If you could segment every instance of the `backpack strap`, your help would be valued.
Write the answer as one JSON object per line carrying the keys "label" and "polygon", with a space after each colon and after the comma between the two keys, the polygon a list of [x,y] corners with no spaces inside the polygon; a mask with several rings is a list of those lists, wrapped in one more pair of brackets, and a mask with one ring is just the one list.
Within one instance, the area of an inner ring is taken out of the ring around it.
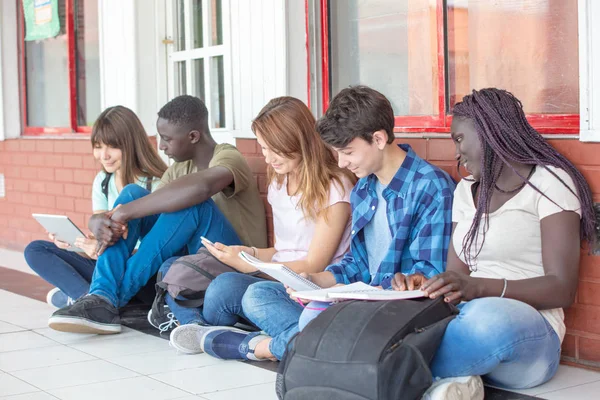
{"label": "backpack strap", "polygon": [[106,173],[106,175],[101,184],[101,188],[102,192],[108,201],[109,183],[112,176],[112,173]]}

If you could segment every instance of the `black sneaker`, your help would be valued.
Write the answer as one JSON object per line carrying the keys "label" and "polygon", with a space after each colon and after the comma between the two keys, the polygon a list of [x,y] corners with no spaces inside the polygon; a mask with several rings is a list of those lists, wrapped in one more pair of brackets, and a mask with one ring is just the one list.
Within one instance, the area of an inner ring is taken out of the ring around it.
{"label": "black sneaker", "polygon": [[169,305],[164,305],[162,312],[156,312],[153,308],[148,311],[147,319],[150,325],[157,329],[162,333],[169,332],[176,328],[179,324],[175,316],[170,310]]}
{"label": "black sneaker", "polygon": [[60,309],[53,313],[48,323],[49,327],[57,331],[77,333],[106,334],[111,334],[120,333],[121,329],[120,319],[118,310],[105,299],[97,295],[87,295],[77,300],[74,304]]}

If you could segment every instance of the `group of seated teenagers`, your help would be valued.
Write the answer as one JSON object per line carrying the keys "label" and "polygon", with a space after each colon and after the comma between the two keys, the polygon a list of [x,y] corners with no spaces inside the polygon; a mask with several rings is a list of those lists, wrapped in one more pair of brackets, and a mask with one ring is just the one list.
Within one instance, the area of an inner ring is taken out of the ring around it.
{"label": "group of seated teenagers", "polygon": [[[170,335],[171,345],[183,353],[205,353],[221,359],[281,360],[289,340],[330,304],[314,302],[305,305],[292,298],[284,285],[255,275],[256,270],[237,256],[242,250],[264,261],[281,262],[323,288],[360,281],[387,290],[423,289],[429,297],[456,304],[461,312],[449,324],[430,367],[435,378],[452,378],[452,385],[464,385],[472,392],[481,387],[481,378],[498,387],[520,389],[533,387],[550,380],[558,368],[565,329],[563,309],[573,302],[577,286],[581,241],[595,242],[596,222],[590,189],[581,173],[527,122],[521,102],[510,93],[496,88],[474,91],[454,107],[451,136],[456,148],[457,169],[469,172],[457,185],[447,173],[419,157],[408,145],[394,143],[394,112],[385,95],[365,86],[353,86],[339,92],[318,122],[303,102],[290,96],[272,99],[255,118],[251,126],[268,166],[268,201],[273,210],[274,247],[267,247],[265,211],[252,173],[242,154],[230,144],[217,144],[210,134],[207,109],[199,98],[179,95],[158,111],[159,148],[176,162],[168,169],[154,150],[137,116],[121,105],[105,110],[94,124],[91,138],[94,156],[103,166],[93,183],[93,215],[88,224],[92,235],[76,243],[88,256],[66,251],[68,245],[57,240],[32,242],[24,253],[31,268],[54,286],[47,300],[59,309],[50,317],[49,326],[59,331],[90,333],[118,333],[121,329],[119,312],[160,269],[166,271],[177,258],[205,247],[215,258],[240,272],[220,274],[207,288],[203,308],[182,308],[168,294],[166,301],[179,324]],[[251,333],[233,326],[244,320],[259,329]],[[163,323],[148,316],[155,327]]]}

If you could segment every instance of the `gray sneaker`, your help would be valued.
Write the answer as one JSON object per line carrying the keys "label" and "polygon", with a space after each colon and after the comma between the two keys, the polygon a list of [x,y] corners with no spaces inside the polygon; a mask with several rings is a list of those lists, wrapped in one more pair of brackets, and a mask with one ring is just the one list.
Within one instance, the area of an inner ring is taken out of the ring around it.
{"label": "gray sneaker", "polygon": [[120,333],[121,327],[119,312],[115,307],[102,297],[97,295],[88,295],[79,299],[73,304],[62,308],[53,313],[48,322],[49,327],[57,331],[77,333],[106,334],[111,334]]}

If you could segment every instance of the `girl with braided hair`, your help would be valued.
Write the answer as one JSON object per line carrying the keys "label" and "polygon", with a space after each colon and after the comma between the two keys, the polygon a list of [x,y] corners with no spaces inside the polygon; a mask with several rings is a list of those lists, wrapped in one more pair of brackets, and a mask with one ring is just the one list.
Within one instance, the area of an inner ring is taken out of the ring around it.
{"label": "girl with braided hair", "polygon": [[455,191],[453,207],[453,233],[446,271],[429,279],[416,275],[405,277],[395,276],[394,289],[421,287],[431,299],[443,296],[447,302],[459,304],[460,313],[449,325],[431,366],[434,376],[442,378],[463,377],[440,380],[430,391],[431,398],[446,398],[451,391],[460,391],[460,386],[469,386],[471,393],[482,384],[479,376],[494,386],[521,389],[537,386],[552,378],[559,366],[561,345],[565,332],[563,309],[572,305],[577,288],[581,240],[593,247],[596,234],[596,222],[590,189],[581,173],[562,155],[549,145],[527,121],[520,101],[509,92],[494,88],[474,91],[455,106],[451,134],[456,147],[456,159],[471,175],[460,182]]}

